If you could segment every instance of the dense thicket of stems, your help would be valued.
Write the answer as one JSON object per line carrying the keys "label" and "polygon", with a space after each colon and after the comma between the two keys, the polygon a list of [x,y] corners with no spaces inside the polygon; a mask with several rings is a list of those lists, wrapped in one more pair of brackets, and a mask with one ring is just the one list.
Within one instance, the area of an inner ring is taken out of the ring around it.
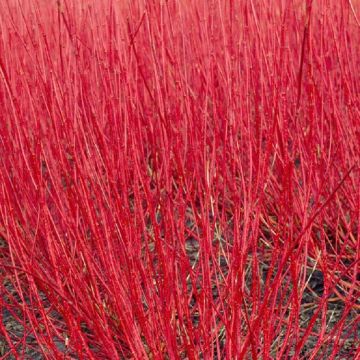
{"label": "dense thicket of stems", "polygon": [[228,0],[97,0],[1,0],[0,5],[0,314],[1,355],[22,359],[38,352],[43,358],[116,359],[338,359],[359,357],[359,304],[360,132],[360,2],[353,0]]}

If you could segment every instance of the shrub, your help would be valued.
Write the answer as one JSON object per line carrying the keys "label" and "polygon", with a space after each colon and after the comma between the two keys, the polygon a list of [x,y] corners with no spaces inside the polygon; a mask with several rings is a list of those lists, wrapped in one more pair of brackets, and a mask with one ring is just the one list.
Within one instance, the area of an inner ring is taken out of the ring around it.
{"label": "shrub", "polygon": [[147,1],[3,0],[0,4],[0,182],[1,292],[0,351],[4,358],[155,359],[355,359],[359,354],[359,247],[360,187],[359,175],[360,63],[359,1],[277,1],[151,0]]}

